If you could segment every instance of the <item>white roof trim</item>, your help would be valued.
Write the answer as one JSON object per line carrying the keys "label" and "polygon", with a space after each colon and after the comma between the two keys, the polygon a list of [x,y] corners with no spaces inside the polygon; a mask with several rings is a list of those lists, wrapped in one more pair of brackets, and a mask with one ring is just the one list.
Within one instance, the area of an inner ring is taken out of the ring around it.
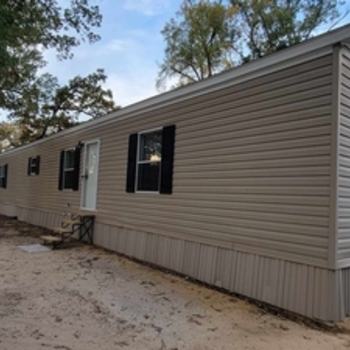
{"label": "white roof trim", "polygon": [[161,94],[131,105],[94,120],[84,123],[56,134],[21,147],[10,150],[1,155],[7,155],[47,141],[85,129],[90,128],[131,117],[140,112],[145,112],[179,102],[207,93],[244,82],[288,67],[297,64],[331,53],[333,44],[350,41],[350,25],[346,25],[338,29],[316,37],[299,44],[230,70],[216,75],[210,78],[186,86],[178,89]]}

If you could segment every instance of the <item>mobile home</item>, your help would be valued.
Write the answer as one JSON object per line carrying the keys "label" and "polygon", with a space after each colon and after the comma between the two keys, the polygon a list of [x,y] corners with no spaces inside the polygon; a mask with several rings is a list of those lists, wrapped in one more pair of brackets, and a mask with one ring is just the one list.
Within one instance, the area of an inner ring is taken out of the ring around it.
{"label": "mobile home", "polygon": [[177,272],[242,295],[313,318],[328,321],[337,321],[350,315],[350,26],[346,26],[250,63],[194,84],[159,95],[46,138],[4,153],[0,155],[0,213],[49,228],[59,226],[64,213],[77,209],[95,216],[94,244]]}

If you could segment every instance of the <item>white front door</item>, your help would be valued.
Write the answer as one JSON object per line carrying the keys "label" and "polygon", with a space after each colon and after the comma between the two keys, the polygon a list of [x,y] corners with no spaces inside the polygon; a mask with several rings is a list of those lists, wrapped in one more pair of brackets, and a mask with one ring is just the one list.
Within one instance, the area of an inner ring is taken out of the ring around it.
{"label": "white front door", "polygon": [[84,151],[84,165],[82,173],[82,193],[81,208],[89,210],[95,210],[96,208],[97,189],[98,183],[99,154],[99,141],[89,141],[85,142]]}

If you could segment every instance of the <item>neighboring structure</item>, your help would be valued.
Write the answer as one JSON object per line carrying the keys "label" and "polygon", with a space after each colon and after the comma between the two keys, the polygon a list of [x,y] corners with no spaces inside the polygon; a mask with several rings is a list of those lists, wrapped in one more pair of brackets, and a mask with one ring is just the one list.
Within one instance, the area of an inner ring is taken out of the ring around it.
{"label": "neighboring structure", "polygon": [[195,84],[144,101],[47,138],[0,155],[0,212],[45,227],[58,226],[64,212],[72,210],[93,210],[96,216],[95,244],[178,272],[219,287],[313,318],[329,321],[338,320],[350,315],[350,25]]}

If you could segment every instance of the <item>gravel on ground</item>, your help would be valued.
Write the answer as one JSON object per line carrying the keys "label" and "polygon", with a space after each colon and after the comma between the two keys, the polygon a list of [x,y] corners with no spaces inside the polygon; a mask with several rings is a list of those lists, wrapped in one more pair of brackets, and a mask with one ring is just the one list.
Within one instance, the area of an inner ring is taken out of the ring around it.
{"label": "gravel on ground", "polygon": [[273,315],[244,300],[198,285],[179,277],[149,267],[94,247],[74,244],[69,247],[48,252],[30,254],[18,249],[20,245],[40,243],[39,236],[47,230],[0,217],[0,350],[44,350],[48,349],[75,350],[105,350],[118,349],[147,350],[173,350],[178,349],[205,350],[209,349],[222,350],[230,349],[289,350],[295,349],[302,350],[335,350],[350,349],[350,334],[344,322],[342,332],[316,329]]}

